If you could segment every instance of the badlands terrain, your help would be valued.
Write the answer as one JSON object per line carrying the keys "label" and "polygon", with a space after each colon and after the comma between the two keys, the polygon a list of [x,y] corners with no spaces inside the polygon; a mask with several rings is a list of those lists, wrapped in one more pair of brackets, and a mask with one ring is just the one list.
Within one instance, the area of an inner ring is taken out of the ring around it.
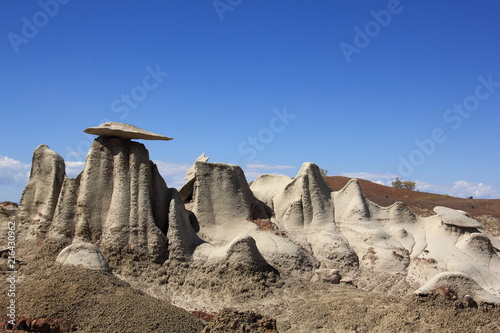
{"label": "badlands terrain", "polygon": [[[2,202],[0,214],[1,267],[4,282],[9,277],[8,256],[15,256],[15,296],[0,297],[0,306],[7,315],[10,302],[15,299],[15,328],[19,331],[47,332],[417,332],[500,332],[500,200],[463,199],[391,188],[365,181],[338,177],[322,177],[318,165],[305,162],[295,177],[262,175],[248,185],[241,167],[209,162],[206,156],[200,156],[186,175],[186,184],[178,190],[167,186],[150,157],[145,145],[134,140],[172,140],[167,137],[119,123],[106,123],[84,131],[97,136],[88,153],[84,170],[77,178],[66,178],[64,160],[47,146],[41,145],[34,150],[30,180],[18,205]],[[7,245],[8,228],[15,223],[15,254]],[[1,295],[8,295],[11,285],[7,282],[1,285]],[[12,328],[6,315],[1,326],[6,330]]]}

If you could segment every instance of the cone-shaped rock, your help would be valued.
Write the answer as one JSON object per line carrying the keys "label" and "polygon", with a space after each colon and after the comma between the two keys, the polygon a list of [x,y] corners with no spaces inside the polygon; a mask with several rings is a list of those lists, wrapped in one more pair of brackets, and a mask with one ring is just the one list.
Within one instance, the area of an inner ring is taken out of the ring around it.
{"label": "cone-shaped rock", "polygon": [[191,219],[196,217],[186,210],[183,202],[179,194],[175,189],[171,189],[173,192],[169,210],[169,225],[167,234],[169,258],[170,260],[174,259],[182,261],[188,260],[192,255],[196,246],[203,242],[197,236],[193,227]]}
{"label": "cone-shaped rock", "polygon": [[282,192],[277,194],[273,200],[276,217],[283,225],[287,229],[312,225],[321,225],[334,222],[334,209],[331,197],[331,191],[323,179],[318,166],[312,163],[304,163],[297,175],[285,188]]}
{"label": "cone-shaped rock", "polygon": [[349,220],[369,219],[371,215],[368,202],[358,183],[357,179],[352,179],[339,191],[334,193],[334,197],[336,210],[335,215],[335,219],[338,223]]}

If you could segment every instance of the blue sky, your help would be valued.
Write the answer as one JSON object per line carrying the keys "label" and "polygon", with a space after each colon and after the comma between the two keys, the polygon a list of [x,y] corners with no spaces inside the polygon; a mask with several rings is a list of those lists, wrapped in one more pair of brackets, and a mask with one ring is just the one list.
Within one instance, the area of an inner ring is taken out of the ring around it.
{"label": "blue sky", "polygon": [[500,1],[359,1],[227,0],[205,1],[103,1],[53,0],[25,1],[5,0],[0,2],[0,111],[0,200],[18,201],[27,180],[33,150],[40,144],[46,144],[66,160],[70,177],[78,174],[93,136],[82,133],[83,129],[108,121],[124,122],[175,138],[170,142],[145,141],[152,160],[156,161],[169,186],[179,187],[187,167],[205,151],[212,161],[239,164],[250,179],[261,173],[296,174],[303,162],[314,162],[334,175],[346,175],[389,184],[397,176],[416,181],[420,190],[462,196],[500,198],[499,152],[500,126]]}

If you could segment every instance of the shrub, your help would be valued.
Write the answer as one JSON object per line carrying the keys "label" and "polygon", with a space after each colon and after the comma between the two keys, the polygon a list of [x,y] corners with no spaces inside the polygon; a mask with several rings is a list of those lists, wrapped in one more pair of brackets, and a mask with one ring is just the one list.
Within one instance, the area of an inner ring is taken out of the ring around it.
{"label": "shrub", "polygon": [[410,190],[414,190],[416,186],[416,183],[412,181],[403,181],[401,180],[397,177],[395,181],[392,182],[392,186],[395,188]]}

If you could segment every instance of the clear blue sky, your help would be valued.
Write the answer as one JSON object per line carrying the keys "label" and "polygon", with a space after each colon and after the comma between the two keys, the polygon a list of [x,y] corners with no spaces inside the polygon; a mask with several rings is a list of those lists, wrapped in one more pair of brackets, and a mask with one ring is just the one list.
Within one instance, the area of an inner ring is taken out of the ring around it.
{"label": "clear blue sky", "polygon": [[0,2],[0,111],[0,200],[18,201],[26,181],[33,150],[40,144],[46,144],[69,162],[68,175],[74,175],[81,166],[92,137],[82,132],[84,128],[97,125],[104,121],[120,121],[172,137],[170,142],[144,141],[170,186],[179,187],[185,169],[204,151],[213,161],[239,164],[250,178],[267,172],[295,175],[303,162],[314,162],[334,175],[348,175],[388,184],[397,175],[417,181],[420,190],[488,198],[500,198],[499,149],[500,130],[500,1],[355,1],[231,0],[209,1],[109,1],[47,0],[35,1],[5,0]]}

